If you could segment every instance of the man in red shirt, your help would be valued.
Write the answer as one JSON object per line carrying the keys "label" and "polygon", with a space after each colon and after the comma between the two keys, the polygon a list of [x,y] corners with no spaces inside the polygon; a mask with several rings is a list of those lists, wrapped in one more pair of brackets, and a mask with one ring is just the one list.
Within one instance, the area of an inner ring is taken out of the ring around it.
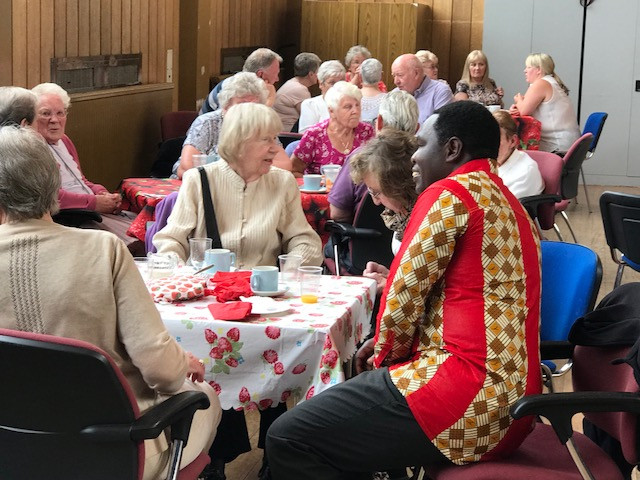
{"label": "man in red shirt", "polygon": [[359,370],[372,369],[326,391],[283,415],[268,432],[267,451],[274,480],[366,478],[371,472],[439,462],[467,463],[504,456],[516,449],[531,429],[532,419],[512,420],[508,409],[523,396],[541,392],[539,357],[540,283],[540,247],[536,230],[523,208],[498,177],[496,162],[500,134],[498,125],[485,107],[467,100],[444,106],[428,119],[417,134],[419,147],[413,158],[418,199],[404,234],[402,245],[389,270],[373,264],[368,270],[384,287],[375,338],[365,342],[358,353]]}

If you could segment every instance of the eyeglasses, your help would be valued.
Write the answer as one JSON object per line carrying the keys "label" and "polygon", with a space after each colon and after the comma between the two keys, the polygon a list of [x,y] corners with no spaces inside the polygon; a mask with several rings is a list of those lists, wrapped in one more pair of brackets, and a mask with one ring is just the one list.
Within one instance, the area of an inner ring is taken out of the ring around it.
{"label": "eyeglasses", "polygon": [[372,198],[376,199],[383,193],[379,191],[377,192],[368,187],[367,186],[367,190],[369,194]]}
{"label": "eyeglasses", "polygon": [[59,119],[65,118],[67,115],[67,111],[65,110],[61,111],[53,112],[46,110],[45,111],[39,112],[38,111],[38,116],[48,120],[55,116]]}

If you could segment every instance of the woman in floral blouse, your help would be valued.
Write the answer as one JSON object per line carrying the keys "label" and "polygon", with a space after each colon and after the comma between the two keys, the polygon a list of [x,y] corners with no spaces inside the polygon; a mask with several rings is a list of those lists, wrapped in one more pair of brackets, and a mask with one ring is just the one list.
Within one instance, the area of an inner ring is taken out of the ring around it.
{"label": "woman in floral blouse", "polygon": [[359,89],[348,82],[339,81],[325,94],[325,100],[329,110],[330,118],[307,129],[291,157],[294,174],[300,175],[308,173],[320,173],[321,166],[327,164],[343,165],[345,159],[353,150],[374,136],[374,132],[371,125],[360,121],[361,113],[360,103],[362,95]]}
{"label": "woman in floral blouse", "polygon": [[495,81],[489,77],[489,67],[486,55],[481,50],[474,50],[467,56],[461,80],[457,82],[454,94],[455,100],[471,100],[482,104],[486,106],[497,105],[503,107],[503,102],[502,98],[504,94],[502,87],[497,87]]}

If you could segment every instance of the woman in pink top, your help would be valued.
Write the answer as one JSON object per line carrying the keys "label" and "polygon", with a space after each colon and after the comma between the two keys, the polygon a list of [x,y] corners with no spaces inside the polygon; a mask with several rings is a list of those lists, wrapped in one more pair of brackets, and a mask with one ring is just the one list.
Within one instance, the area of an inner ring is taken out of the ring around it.
{"label": "woman in pink top", "polygon": [[359,89],[348,82],[339,81],[325,94],[325,100],[331,117],[307,129],[291,157],[293,169],[293,173],[299,176],[306,173],[320,173],[321,166],[327,164],[343,165],[345,158],[356,148],[374,136],[372,125],[360,121],[361,113],[360,103],[362,95]]}

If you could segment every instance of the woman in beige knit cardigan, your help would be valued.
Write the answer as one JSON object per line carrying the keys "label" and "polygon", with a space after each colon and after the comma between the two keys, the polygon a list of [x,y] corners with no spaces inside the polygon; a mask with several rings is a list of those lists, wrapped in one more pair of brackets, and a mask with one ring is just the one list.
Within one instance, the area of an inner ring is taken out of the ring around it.
{"label": "woman in beige knit cardigan", "polygon": [[[184,351],[168,333],[127,248],[116,236],[106,231],[69,228],[54,223],[50,214],[57,212],[60,177],[57,164],[45,141],[31,128],[0,127],[0,327],[77,339],[89,342],[105,350],[117,364],[128,381],[142,413],[172,394],[187,390],[200,390],[208,395],[211,405],[207,410],[196,412],[188,441],[183,454],[183,465],[190,463],[211,445],[221,416],[221,406],[213,388],[203,382],[204,368],[194,356]],[[144,479],[160,478],[168,463],[170,450],[162,434],[158,439],[145,442]]]}
{"label": "woman in beige knit cardigan", "polygon": [[[278,150],[277,135],[282,127],[278,116],[271,108],[255,103],[233,105],[227,113],[222,127],[218,149],[221,159],[204,167],[207,176],[222,246],[236,253],[236,268],[249,269],[257,265],[277,265],[277,256],[283,252],[302,255],[304,265],[320,265],[323,259],[320,239],[306,220],[301,206],[299,189],[296,180],[290,172],[271,166]],[[189,237],[207,237],[201,178],[197,168],[185,172],[177,200],[165,227],[154,236],[153,242],[159,254],[173,255],[184,263],[189,256]]]}

